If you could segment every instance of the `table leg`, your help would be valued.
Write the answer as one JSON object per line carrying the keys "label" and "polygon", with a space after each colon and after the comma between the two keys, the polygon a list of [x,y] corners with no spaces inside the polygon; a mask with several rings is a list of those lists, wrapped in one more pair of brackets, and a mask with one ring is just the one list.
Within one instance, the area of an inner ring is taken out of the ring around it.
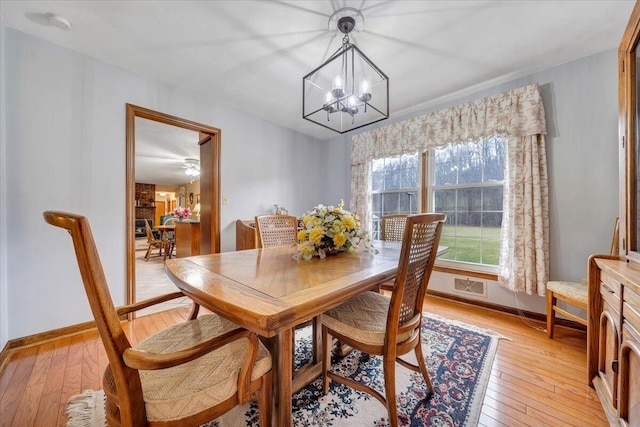
{"label": "table leg", "polygon": [[293,365],[292,361],[293,355],[293,347],[292,343],[293,329],[291,328],[282,331],[276,335],[275,349],[277,369],[274,378],[274,389],[278,405],[275,412],[275,425],[279,427],[288,427],[292,426],[292,379]]}

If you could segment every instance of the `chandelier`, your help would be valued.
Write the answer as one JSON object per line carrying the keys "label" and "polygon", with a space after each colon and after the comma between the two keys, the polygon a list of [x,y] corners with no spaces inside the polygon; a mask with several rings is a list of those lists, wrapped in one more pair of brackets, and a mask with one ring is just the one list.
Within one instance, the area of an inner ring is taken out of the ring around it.
{"label": "chandelier", "polygon": [[336,11],[329,19],[329,28],[332,33],[339,31],[344,34],[341,47],[324,63],[303,77],[303,118],[340,133],[344,133],[389,118],[389,79],[356,45],[350,42],[349,35],[352,31],[361,31],[364,24],[364,17],[360,11],[349,6]]}
{"label": "chandelier", "polygon": [[199,160],[197,159],[190,158],[186,158],[184,163],[185,173],[186,175],[190,176],[190,183],[194,183],[194,178],[200,175],[200,169]]}

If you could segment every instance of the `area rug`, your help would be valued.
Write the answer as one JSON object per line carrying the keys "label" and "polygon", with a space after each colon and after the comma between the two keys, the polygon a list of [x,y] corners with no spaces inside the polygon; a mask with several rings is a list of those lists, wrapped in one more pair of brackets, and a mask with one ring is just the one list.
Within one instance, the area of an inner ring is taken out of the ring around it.
{"label": "area rug", "polygon": [[[399,426],[477,426],[487,385],[500,336],[494,332],[440,317],[436,315],[424,313],[422,331],[423,349],[428,371],[434,386],[432,397],[421,375],[396,364],[396,383]],[[386,408],[374,398],[367,394],[336,383],[331,383],[329,395],[324,396],[322,392],[322,380],[319,378],[293,396],[293,420],[295,426],[370,426],[381,427],[389,425]],[[384,395],[384,383],[381,357],[370,357],[358,351],[354,351],[332,365],[332,370],[370,385]],[[68,427],[104,427],[104,392],[88,390],[82,394],[71,398],[67,411],[69,415]],[[207,427],[259,426],[257,402],[250,402],[205,425]],[[311,336],[310,327],[296,332],[296,366],[301,366],[309,360],[311,353]]]}

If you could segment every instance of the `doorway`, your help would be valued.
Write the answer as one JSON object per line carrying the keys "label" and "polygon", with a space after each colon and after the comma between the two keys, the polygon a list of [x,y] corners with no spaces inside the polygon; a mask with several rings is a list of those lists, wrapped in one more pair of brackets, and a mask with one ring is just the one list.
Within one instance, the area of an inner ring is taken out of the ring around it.
{"label": "doorway", "polygon": [[220,252],[220,168],[221,134],[220,129],[198,123],[192,121],[130,104],[126,104],[126,231],[127,253],[127,305],[136,302],[135,243],[135,154],[135,128],[136,118],[141,118],[189,130],[198,132],[199,136],[200,168],[200,188],[201,254]]}

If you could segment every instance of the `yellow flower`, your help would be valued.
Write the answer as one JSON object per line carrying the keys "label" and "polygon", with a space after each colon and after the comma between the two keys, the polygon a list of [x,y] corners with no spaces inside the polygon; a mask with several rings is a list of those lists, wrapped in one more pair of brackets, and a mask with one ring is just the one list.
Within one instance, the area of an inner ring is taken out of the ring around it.
{"label": "yellow flower", "polygon": [[315,227],[310,231],[309,236],[309,240],[316,245],[320,244],[324,235],[323,229],[319,227]]}
{"label": "yellow flower", "polygon": [[347,240],[347,239],[344,233],[340,232],[341,233],[336,233],[333,238],[333,241],[336,246],[340,247],[344,245]]}
{"label": "yellow flower", "polygon": [[302,242],[303,241],[306,239],[307,235],[307,233],[305,229],[300,229],[302,230],[298,231],[297,236],[298,241]]}
{"label": "yellow flower", "polygon": [[356,222],[354,218],[350,215],[345,215],[344,217],[343,215],[342,221],[347,229],[354,229],[356,226]]}
{"label": "yellow flower", "polygon": [[305,245],[301,245],[300,248],[301,252],[304,254],[315,254],[315,248],[312,246]]}
{"label": "yellow flower", "polygon": [[305,226],[310,222],[312,222],[314,219],[314,217],[310,215],[305,215],[303,218],[303,222]]}

